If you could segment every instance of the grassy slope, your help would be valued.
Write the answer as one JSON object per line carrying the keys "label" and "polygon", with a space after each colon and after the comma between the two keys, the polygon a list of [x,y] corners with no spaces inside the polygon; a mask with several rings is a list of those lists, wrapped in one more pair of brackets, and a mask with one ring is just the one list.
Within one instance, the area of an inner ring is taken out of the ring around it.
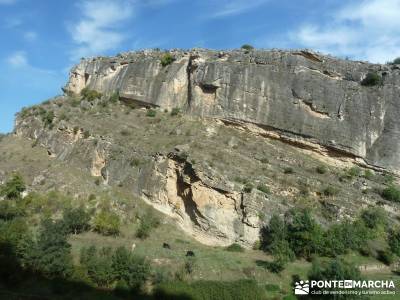
{"label": "grassy slope", "polygon": [[[51,107],[57,114],[66,113],[69,117],[68,123],[72,126],[79,126],[90,131],[92,135],[102,135],[112,137],[116,145],[122,145],[126,148],[135,148],[143,160],[155,152],[169,152],[175,145],[190,144],[190,159],[203,167],[209,167],[232,180],[236,180],[235,189],[241,189],[242,185],[236,178],[246,179],[254,184],[265,183],[271,188],[273,200],[284,205],[293,205],[309,207],[322,217],[332,217],[321,203],[327,201],[340,205],[351,211],[371,203],[382,201],[378,195],[372,192],[365,194],[354,184],[364,180],[370,188],[381,187],[381,175],[374,176],[373,180],[364,179],[360,177],[343,182],[338,179],[345,171],[339,167],[329,166],[326,174],[318,174],[314,168],[324,163],[282,142],[252,136],[240,130],[227,127],[211,120],[206,121],[180,116],[172,117],[169,113],[159,112],[155,118],[146,117],[146,112],[142,110],[133,110],[118,104],[106,108],[96,107],[82,113],[80,109],[65,103],[58,108]],[[248,250],[243,253],[233,253],[220,248],[204,246],[187,236],[173,224],[172,220],[164,219],[162,226],[156,229],[147,240],[141,241],[135,237],[137,218],[147,207],[142,202],[131,195],[129,187],[107,187],[94,185],[94,178],[90,177],[87,169],[82,169],[80,164],[60,161],[49,157],[46,150],[38,146],[32,148],[32,141],[8,135],[0,143],[0,170],[7,174],[16,171],[22,173],[29,185],[37,174],[47,174],[45,182],[33,188],[44,191],[56,189],[71,195],[74,201],[85,203],[89,194],[97,194],[96,202],[104,198],[110,199],[125,209],[125,223],[121,237],[103,237],[95,233],[87,233],[70,238],[76,260],[81,247],[91,245],[115,247],[121,245],[131,247],[132,243],[136,244],[135,252],[148,257],[156,268],[174,272],[183,266],[185,259],[185,251],[192,250],[196,253],[197,267],[192,279],[225,280],[232,280],[244,278],[254,278],[262,285],[273,284],[279,286],[283,295],[291,291],[291,275],[297,274],[304,279],[311,264],[304,261],[297,261],[288,265],[287,269],[280,275],[271,274],[257,262],[271,259],[260,251]],[[329,185],[334,185],[340,190],[338,195],[330,197],[319,196],[320,190]],[[387,270],[374,273],[369,272],[365,275],[371,278],[400,278]],[[376,264],[376,260],[355,255],[347,258],[352,261],[364,264]],[[162,248],[162,242],[168,242],[173,249],[167,250]],[[284,169],[289,167],[293,169],[293,174],[284,174]],[[308,195],[300,195],[305,186],[308,191]]]}

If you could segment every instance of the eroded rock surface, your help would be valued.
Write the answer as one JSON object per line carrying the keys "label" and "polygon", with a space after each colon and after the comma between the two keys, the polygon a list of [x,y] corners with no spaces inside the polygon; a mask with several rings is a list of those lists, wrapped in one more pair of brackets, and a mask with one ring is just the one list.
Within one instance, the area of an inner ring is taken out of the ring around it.
{"label": "eroded rock surface", "polygon": [[[70,79],[64,90],[78,94],[85,86],[108,94],[118,90],[122,98],[128,101],[166,108],[178,107],[193,115],[208,116],[234,121],[254,123],[266,129],[276,131],[281,135],[320,145],[338,153],[362,160],[371,166],[396,172],[400,172],[400,159],[398,155],[400,148],[400,118],[399,69],[395,66],[371,64],[338,59],[309,51],[241,51],[223,52],[204,50],[170,51],[176,60],[165,68],[159,63],[164,53],[157,51],[147,51],[123,54],[110,58],[99,58],[84,60],[72,70]],[[379,73],[384,79],[383,86],[366,87],[359,83],[371,71]]]}

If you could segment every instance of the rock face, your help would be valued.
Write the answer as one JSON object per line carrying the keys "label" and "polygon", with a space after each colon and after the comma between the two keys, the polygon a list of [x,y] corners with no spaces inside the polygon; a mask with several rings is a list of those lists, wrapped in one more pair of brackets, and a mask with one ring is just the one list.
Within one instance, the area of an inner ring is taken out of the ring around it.
{"label": "rock face", "polygon": [[265,202],[261,193],[254,192],[248,194],[241,192],[236,192],[224,182],[218,181],[217,177],[210,178],[194,169],[192,165],[174,152],[167,157],[160,155],[156,156],[154,162],[148,169],[143,171],[138,186],[146,201],[157,209],[174,218],[183,230],[187,232],[204,244],[226,246],[235,242],[250,246],[259,239],[260,221],[258,215]]}
{"label": "rock face", "polygon": [[[400,79],[400,69],[395,65],[375,65],[338,59],[307,51],[243,51],[221,52],[205,50],[171,51],[176,61],[164,68],[160,62],[164,53],[157,51],[147,51],[123,54],[112,58],[99,58],[84,60],[72,70],[70,80],[63,90],[77,94],[85,87],[108,94],[118,91],[123,100],[144,105],[170,109],[177,107],[190,114],[218,118],[228,122],[249,123],[269,132],[273,132],[281,138],[304,145],[317,145],[331,155],[351,158],[376,168],[400,173],[400,118],[400,95],[399,91]],[[376,72],[383,77],[383,85],[368,87],[359,84],[368,72]]]}
{"label": "rock face", "polygon": [[[124,186],[152,206],[173,218],[182,229],[204,244],[225,246],[236,242],[250,248],[259,238],[260,227],[274,214],[282,214],[296,204],[298,191],[309,189],[309,182],[291,181],[289,189],[282,189],[284,182],[278,184],[276,177],[285,165],[296,166],[308,181],[310,159],[298,158],[300,151],[329,157],[329,161],[353,162],[380,170],[387,170],[400,174],[400,118],[400,69],[395,65],[376,65],[337,59],[307,51],[243,51],[221,52],[205,50],[171,51],[174,60],[171,64],[162,66],[164,52],[150,51],[122,54],[112,58],[99,58],[83,60],[71,72],[70,80],[63,89],[68,94],[19,113],[14,131],[17,136],[34,140],[32,147],[39,145],[45,148],[49,157],[75,166],[101,188]],[[343,201],[323,202],[316,192],[313,207],[320,201],[322,209],[332,215],[334,220],[352,215],[370,199],[358,188],[350,189]],[[360,83],[368,72],[377,72],[383,79],[383,85],[366,87]],[[158,112],[157,118],[149,117],[141,107],[167,109],[178,108],[187,115]],[[92,101],[70,95],[80,93],[84,88],[101,92],[103,96]],[[121,101],[133,107],[127,107],[116,101],[109,101],[109,96],[118,91]],[[312,189],[318,191],[323,188],[319,178]],[[304,148],[293,154],[291,145]],[[245,189],[245,184],[255,182],[254,188]],[[360,192],[360,199],[355,199],[354,191]],[[271,187],[272,193],[264,190],[265,186]],[[36,185],[44,180],[38,177]],[[5,177],[0,173],[0,181]]]}

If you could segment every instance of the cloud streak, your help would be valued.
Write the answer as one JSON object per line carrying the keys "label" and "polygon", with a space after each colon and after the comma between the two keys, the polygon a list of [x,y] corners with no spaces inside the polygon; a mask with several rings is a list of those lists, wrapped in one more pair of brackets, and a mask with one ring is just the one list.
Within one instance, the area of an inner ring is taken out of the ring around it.
{"label": "cloud streak", "polygon": [[7,58],[6,60],[9,65],[15,68],[19,68],[28,66],[28,62],[26,52],[22,51],[16,51]]}
{"label": "cloud streak", "polygon": [[0,5],[9,5],[14,4],[18,1],[16,0],[0,0]]}
{"label": "cloud streak", "polygon": [[400,55],[400,18],[397,17],[400,10],[400,0],[363,0],[363,1],[351,2],[343,6],[328,17],[328,21],[323,24],[304,24],[297,30],[288,34],[293,43],[299,43],[301,46],[311,48],[341,56],[349,56],[353,58],[368,60],[374,62],[384,63]]}
{"label": "cloud streak", "polygon": [[212,18],[219,18],[232,16],[241,14],[256,8],[268,2],[270,0],[254,0],[250,1],[242,0],[218,0],[215,5],[216,11],[212,14],[209,16]]}
{"label": "cloud streak", "polygon": [[134,12],[132,1],[118,0],[85,0],[78,5],[82,12],[82,16],[77,24],[69,27],[69,31],[74,42],[78,46],[72,51],[71,58],[75,60],[81,57],[88,56],[99,55],[116,48],[125,40],[126,36],[121,30],[122,25],[133,16]]}

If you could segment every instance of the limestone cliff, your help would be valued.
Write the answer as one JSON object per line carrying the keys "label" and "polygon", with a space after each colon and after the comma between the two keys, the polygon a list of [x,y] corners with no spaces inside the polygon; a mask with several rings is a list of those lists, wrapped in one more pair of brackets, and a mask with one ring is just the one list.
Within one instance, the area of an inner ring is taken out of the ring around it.
{"label": "limestone cliff", "polygon": [[[308,51],[238,51],[222,52],[206,50],[194,50],[190,51],[170,51],[175,59],[173,63],[163,67],[160,61],[164,53],[159,51],[146,51],[122,54],[111,58],[98,58],[83,60],[71,72],[70,80],[63,90],[77,94],[85,87],[109,94],[118,90],[123,99],[145,105],[170,109],[177,107],[182,108],[187,114],[214,117],[230,122],[253,124],[268,132],[273,132],[279,137],[302,146],[318,147],[324,152],[334,156],[351,158],[375,168],[400,172],[400,158],[398,154],[400,149],[400,92],[400,72],[398,66],[380,65],[338,59]],[[384,81],[382,86],[365,87],[359,83],[371,71],[376,72],[382,76]]]}

